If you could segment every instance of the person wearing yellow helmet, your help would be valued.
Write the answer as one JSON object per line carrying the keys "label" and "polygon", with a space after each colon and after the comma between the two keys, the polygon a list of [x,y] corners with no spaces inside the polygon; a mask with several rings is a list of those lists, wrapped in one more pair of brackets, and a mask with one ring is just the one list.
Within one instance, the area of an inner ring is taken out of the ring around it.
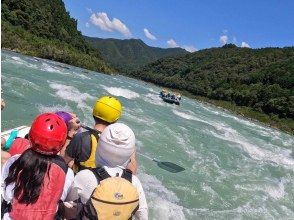
{"label": "person wearing yellow helmet", "polygon": [[114,97],[108,96],[104,96],[102,97],[96,101],[93,107],[93,116],[95,120],[97,119],[108,123],[110,124],[115,122],[120,118],[122,111],[122,106],[119,100]]}
{"label": "person wearing yellow helmet", "polygon": [[[104,96],[98,99],[97,99],[93,107],[93,112],[92,112],[95,123],[94,129],[90,131],[83,132],[74,136],[70,142],[66,149],[64,158],[69,167],[73,160],[74,162],[73,166],[75,173],[79,171],[86,168],[96,168],[95,160],[96,152],[98,145],[99,136],[106,127],[111,124],[116,122],[121,116],[122,112],[122,106],[120,102],[117,98],[110,96]],[[137,167],[136,163],[135,152],[128,167],[134,173],[136,173]]]}

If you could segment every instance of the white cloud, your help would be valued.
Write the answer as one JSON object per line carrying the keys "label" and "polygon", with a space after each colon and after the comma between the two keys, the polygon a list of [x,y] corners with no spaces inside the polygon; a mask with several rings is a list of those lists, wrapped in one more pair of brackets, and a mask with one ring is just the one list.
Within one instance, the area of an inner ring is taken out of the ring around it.
{"label": "white cloud", "polygon": [[90,23],[91,23],[102,30],[110,32],[117,31],[121,33],[125,36],[127,37],[131,37],[132,35],[127,26],[117,18],[113,18],[112,21],[109,19],[108,15],[104,12],[101,12],[97,13],[93,13],[90,18]]}
{"label": "white cloud", "polygon": [[223,31],[223,34],[227,34],[228,32],[227,28],[226,30],[225,28]]}
{"label": "white cloud", "polygon": [[88,29],[90,26],[90,25],[87,21],[85,25]]}
{"label": "white cloud", "polygon": [[179,46],[173,39],[171,39],[167,41],[168,47],[172,48],[176,47],[180,47]]}
{"label": "white cloud", "polygon": [[250,48],[250,45],[248,43],[244,42],[242,42],[241,45],[242,48],[247,47],[245,48]]}
{"label": "white cloud", "polygon": [[87,11],[92,14],[93,12],[91,8],[86,8]]}
{"label": "white cloud", "polygon": [[195,46],[189,45],[184,45],[180,47],[184,49],[187,51],[192,53],[193,52],[197,51],[197,48],[193,47]]}
{"label": "white cloud", "polygon": [[157,38],[152,34],[150,32],[147,28],[142,29],[144,30],[144,33],[147,38],[151,40],[156,40]]}
{"label": "white cloud", "polygon": [[219,40],[222,45],[223,45],[227,44],[228,40],[228,36],[227,35],[223,35],[221,36],[220,36]]}

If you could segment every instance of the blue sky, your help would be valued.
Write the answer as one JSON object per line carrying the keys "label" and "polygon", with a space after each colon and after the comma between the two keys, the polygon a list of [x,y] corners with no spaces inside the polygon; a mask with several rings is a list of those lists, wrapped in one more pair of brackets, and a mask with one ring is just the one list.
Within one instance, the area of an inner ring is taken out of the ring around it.
{"label": "blue sky", "polygon": [[78,28],[84,35],[103,38],[116,38],[120,39],[133,38],[140,38],[147,44],[151,46],[162,47],[175,47],[179,46],[191,51],[207,48],[221,46],[226,43],[234,43],[239,46],[249,47],[253,48],[294,46],[294,0],[249,0],[245,1],[229,0],[144,0],[64,0],[65,5],[71,16],[78,20]]}

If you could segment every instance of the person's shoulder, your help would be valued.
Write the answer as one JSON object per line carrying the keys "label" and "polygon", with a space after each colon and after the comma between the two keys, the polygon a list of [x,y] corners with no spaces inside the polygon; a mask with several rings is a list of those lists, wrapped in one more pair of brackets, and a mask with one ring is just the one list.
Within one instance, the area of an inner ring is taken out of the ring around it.
{"label": "person's shoulder", "polygon": [[76,181],[82,182],[87,185],[92,184],[98,185],[97,184],[97,180],[94,174],[91,170],[87,169],[85,169],[80,171],[76,174],[75,178],[75,182]]}
{"label": "person's shoulder", "polygon": [[20,154],[17,154],[11,157],[4,163],[2,167],[2,171],[1,174],[2,172],[2,177],[5,176],[5,177],[8,176],[10,166],[20,157]]}
{"label": "person's shoulder", "polygon": [[137,176],[133,174],[132,175],[132,182],[135,183],[140,183],[141,185],[141,182]]}
{"label": "person's shoulder", "polygon": [[137,176],[133,174],[132,177],[132,184],[139,190],[143,189],[142,188],[142,184],[140,180]]}
{"label": "person's shoulder", "polygon": [[84,131],[86,132],[77,133],[72,139],[69,144],[70,147],[74,145],[80,145],[82,143],[89,142],[90,138],[89,138],[90,136],[88,131]]}
{"label": "person's shoulder", "polygon": [[6,165],[6,167],[10,167],[21,155],[22,154],[16,154],[12,156],[5,162],[5,164],[3,165],[3,169]]}

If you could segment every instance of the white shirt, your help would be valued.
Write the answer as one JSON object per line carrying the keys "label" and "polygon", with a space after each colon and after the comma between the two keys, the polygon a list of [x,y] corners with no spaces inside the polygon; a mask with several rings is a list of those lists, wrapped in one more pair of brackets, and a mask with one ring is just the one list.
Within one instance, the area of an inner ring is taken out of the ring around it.
{"label": "white shirt", "polygon": [[[74,182],[66,200],[67,201],[74,201],[79,199],[80,198],[82,203],[85,204],[90,198],[93,191],[97,186],[99,183],[92,171],[85,169],[87,170],[83,170],[76,174],[75,179],[74,177]],[[139,208],[135,214],[134,217],[135,219],[144,220],[148,220],[148,208],[145,196],[145,194],[140,181],[134,174],[132,177],[132,183],[136,188],[139,194]],[[119,167],[111,168],[104,166],[105,170],[109,173],[110,176],[114,177],[118,173],[120,177],[123,173],[123,169]]]}
{"label": "white shirt", "polygon": [[[17,154],[8,159],[4,165],[3,164],[1,175],[1,194],[4,200],[8,202],[8,203],[12,202],[12,201],[14,197],[14,188],[15,184],[14,183],[10,184],[6,187],[5,188],[5,184],[4,180],[8,177],[9,171],[10,166],[20,157],[20,154]],[[61,198],[62,201],[64,201],[68,194],[74,179],[74,175],[73,171],[69,168],[68,168],[65,180],[65,182]],[[5,213],[4,217],[2,218],[5,220],[12,219],[9,217],[9,213]]]}

